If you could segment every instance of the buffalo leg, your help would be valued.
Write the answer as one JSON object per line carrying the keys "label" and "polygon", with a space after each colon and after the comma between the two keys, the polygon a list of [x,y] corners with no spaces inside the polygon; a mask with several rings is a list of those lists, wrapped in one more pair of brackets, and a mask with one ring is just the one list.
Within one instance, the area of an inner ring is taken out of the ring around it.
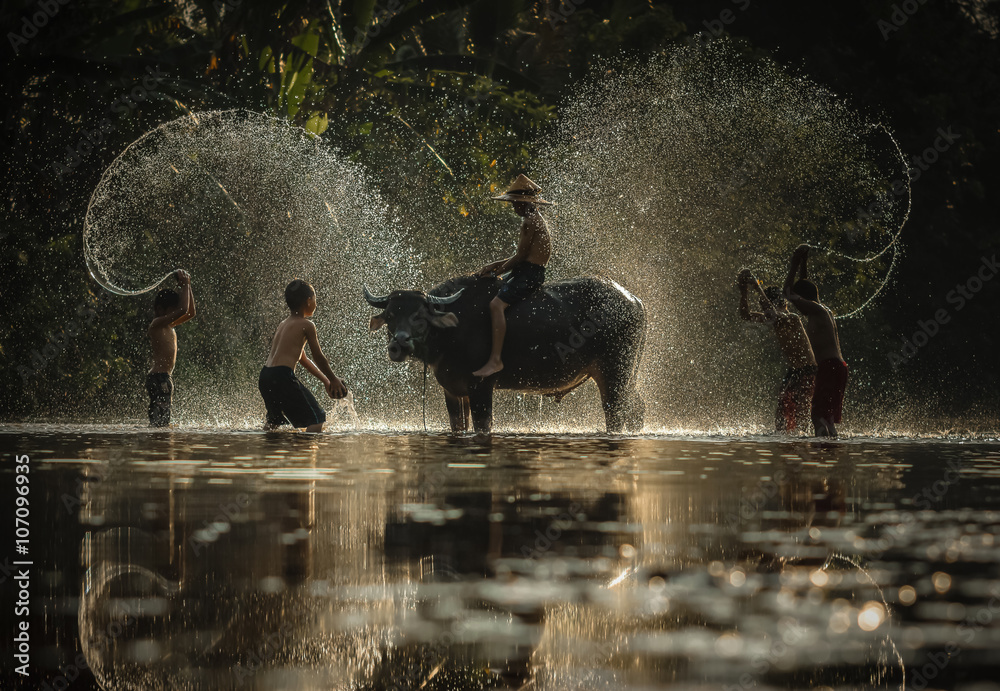
{"label": "buffalo leg", "polygon": [[464,430],[468,430],[472,427],[471,416],[471,408],[469,398],[468,396],[461,398],[462,404],[462,412],[464,423]]}
{"label": "buffalo leg", "polygon": [[469,401],[474,429],[477,434],[487,434],[491,433],[492,421],[493,392],[492,387],[483,386],[473,389],[470,388],[469,397]]}
{"label": "buffalo leg", "polygon": [[620,406],[616,396],[617,392],[603,371],[597,370],[591,374],[591,375],[598,387],[606,422],[606,431],[610,434],[618,434],[622,432],[624,427],[624,423],[620,414]]}
{"label": "buffalo leg", "polygon": [[619,363],[606,368],[611,371],[600,370],[594,377],[599,389],[606,420],[606,429],[609,434],[619,434],[627,430],[635,432],[642,431],[644,412],[644,406],[636,391],[628,389],[629,375]]}
{"label": "buffalo leg", "polygon": [[446,404],[449,416],[452,433],[458,433],[468,430],[467,415],[467,403],[465,398],[454,396],[449,393],[445,392]]}

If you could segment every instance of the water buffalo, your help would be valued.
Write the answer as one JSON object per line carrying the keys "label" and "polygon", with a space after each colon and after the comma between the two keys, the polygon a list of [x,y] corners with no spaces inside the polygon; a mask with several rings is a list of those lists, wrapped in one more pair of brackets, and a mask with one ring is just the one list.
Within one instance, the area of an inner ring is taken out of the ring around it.
{"label": "water buffalo", "polygon": [[642,430],[644,407],[634,387],[645,338],[646,317],[641,301],[611,279],[583,277],[549,283],[533,295],[507,310],[507,330],[503,350],[504,370],[485,378],[474,377],[471,372],[487,359],[491,344],[491,324],[488,304],[498,291],[498,278],[467,276],[450,279],[427,292],[398,290],[383,296],[374,296],[364,287],[366,302],[383,312],[370,320],[372,331],[388,326],[390,359],[400,362],[410,355],[426,363],[444,390],[453,433],[469,430],[469,416],[477,434],[491,432],[493,389],[507,389],[554,396],[558,400],[591,377],[599,388],[609,434]]}

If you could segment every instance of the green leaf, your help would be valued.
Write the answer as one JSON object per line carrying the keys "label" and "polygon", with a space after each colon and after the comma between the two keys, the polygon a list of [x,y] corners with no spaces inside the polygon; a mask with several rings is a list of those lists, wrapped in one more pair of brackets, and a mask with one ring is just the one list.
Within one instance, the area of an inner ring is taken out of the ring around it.
{"label": "green leaf", "polygon": [[292,44],[314,57],[317,56],[319,44],[319,35],[310,30],[291,39]]}
{"label": "green leaf", "polygon": [[312,114],[305,124],[305,130],[317,136],[322,134],[327,128],[329,123],[329,119],[326,113],[317,111]]}
{"label": "green leaf", "polygon": [[313,71],[313,61],[311,57],[302,69],[294,73],[286,88],[285,99],[289,116],[294,117],[297,113],[305,97],[306,92],[311,82]]}
{"label": "green leaf", "polygon": [[[259,70],[263,71],[269,64],[273,55],[272,47],[266,46],[261,52],[259,60]],[[269,72],[273,72],[273,63],[270,66]]]}

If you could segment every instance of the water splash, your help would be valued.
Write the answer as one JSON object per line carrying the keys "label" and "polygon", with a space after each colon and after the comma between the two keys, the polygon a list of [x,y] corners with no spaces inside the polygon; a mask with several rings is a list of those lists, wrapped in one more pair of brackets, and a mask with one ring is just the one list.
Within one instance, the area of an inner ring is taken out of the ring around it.
{"label": "water splash", "polygon": [[130,297],[154,290],[179,266],[191,271],[199,318],[183,329],[194,336],[182,344],[179,395],[191,394],[179,407],[194,418],[225,424],[258,424],[256,372],[264,361],[273,328],[287,313],[282,296],[285,285],[295,277],[310,281],[317,291],[319,306],[316,317],[321,340],[336,368],[356,390],[373,391],[395,372],[384,359],[370,357],[371,341],[366,329],[367,309],[359,293],[362,282],[413,281],[418,258],[394,233],[396,220],[361,167],[287,121],[247,111],[228,110],[192,114],[161,125],[132,143],[107,169],[92,196],[85,220],[84,243],[87,265],[94,278],[110,292]]}
{"label": "water splash", "polygon": [[[884,125],[865,118],[829,90],[767,62],[751,60],[722,40],[637,62],[611,62],[580,83],[564,105],[558,127],[537,141],[537,164],[529,173],[559,205],[548,212],[556,245],[549,278],[598,273],[620,282],[645,302],[651,328],[639,381],[647,406],[647,430],[753,430],[768,418],[777,361],[769,333],[737,320],[735,274],[743,265],[780,284],[791,249],[804,241],[816,249],[809,262],[824,298],[842,317],[860,314],[885,289],[900,254],[902,229],[909,212],[909,188],[899,148]],[[219,386],[216,364],[195,364],[182,406],[193,419],[256,425],[260,406],[252,383],[281,308],[280,290],[295,275],[310,280],[319,289],[321,342],[331,344],[357,397],[364,424],[394,429],[420,427],[419,367],[393,365],[364,328],[369,311],[358,293],[363,282],[378,290],[427,286],[481,265],[500,237],[514,238],[517,219],[473,213],[461,228],[442,221],[440,195],[428,185],[403,185],[388,171],[368,172],[285,121],[241,111],[195,114],[160,126],[130,146],[109,168],[93,196],[85,224],[86,257],[94,278],[111,291],[127,296],[153,289],[178,265],[194,275],[200,320],[222,322],[224,337],[206,336],[193,357],[223,359],[240,364]],[[511,394],[497,395],[497,426],[501,429],[604,430],[596,389],[588,385],[559,404]],[[427,420],[440,429],[446,419],[441,398],[432,386]],[[456,138],[476,136],[457,123],[446,135]],[[394,209],[375,190],[391,184]],[[428,262],[408,246],[428,247]],[[414,138],[414,153],[425,145]]]}
{"label": "water splash", "polygon": [[792,249],[802,242],[820,250],[810,254],[810,268],[825,302],[843,317],[858,314],[884,291],[900,253],[902,228],[909,213],[909,185],[902,153],[886,127],[861,115],[835,94],[807,79],[784,72],[776,64],[744,57],[724,40],[682,49],[641,62],[609,62],[578,86],[566,104],[556,132],[544,143],[535,177],[558,204],[553,213],[556,243],[552,270],[560,275],[598,273],[613,276],[645,301],[651,324],[639,386],[653,415],[646,428],[679,425],[701,430],[737,426],[758,414],[774,376],[768,366],[774,359],[770,334],[738,321],[735,276],[745,266],[770,283],[781,285]]}

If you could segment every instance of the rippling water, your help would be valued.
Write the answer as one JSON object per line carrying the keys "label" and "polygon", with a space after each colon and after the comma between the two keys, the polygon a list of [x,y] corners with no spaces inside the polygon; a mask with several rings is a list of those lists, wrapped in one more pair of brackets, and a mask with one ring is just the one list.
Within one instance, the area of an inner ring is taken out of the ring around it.
{"label": "rippling water", "polygon": [[[902,689],[995,689],[1000,670],[1000,445],[982,440],[857,440],[823,443],[756,438],[603,438],[564,436],[498,436],[488,446],[440,435],[151,432],[121,428],[9,426],[0,430],[6,526],[13,525],[13,453],[31,456],[31,688],[118,689]],[[11,651],[3,651],[4,676],[13,680]],[[14,554],[7,539],[1,558]]]}

